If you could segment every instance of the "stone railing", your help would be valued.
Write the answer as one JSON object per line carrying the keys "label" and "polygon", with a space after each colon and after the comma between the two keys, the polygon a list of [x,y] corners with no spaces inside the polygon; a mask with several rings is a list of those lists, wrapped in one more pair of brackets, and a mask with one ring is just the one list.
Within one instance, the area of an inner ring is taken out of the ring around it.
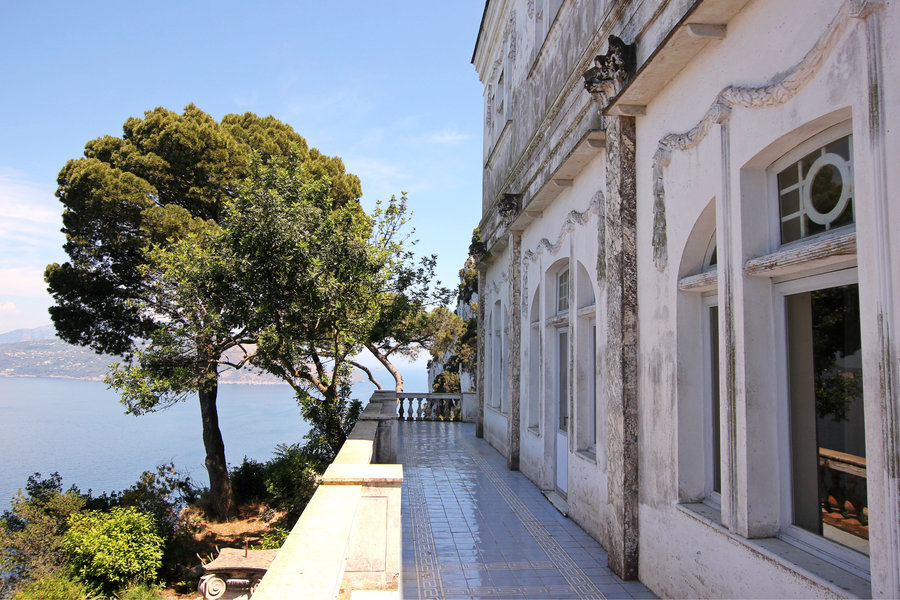
{"label": "stone railing", "polygon": [[423,393],[397,392],[393,390],[378,390],[373,393],[372,399],[384,402],[394,402],[396,406],[395,413],[399,420],[412,421],[454,421],[475,422],[477,415],[477,398],[475,392],[454,393]]}
{"label": "stone railing", "polygon": [[422,394],[412,393],[397,393],[399,418],[403,420],[430,421],[460,421],[462,417],[462,398],[460,393],[426,393]]}
{"label": "stone railing", "polygon": [[373,396],[333,463],[327,469],[319,486],[253,595],[254,600],[278,600],[286,598],[327,599],[350,596],[351,590],[397,590],[399,582],[401,525],[400,520],[401,485],[403,477],[402,465],[396,464],[397,454],[397,416],[394,398],[383,399]]}

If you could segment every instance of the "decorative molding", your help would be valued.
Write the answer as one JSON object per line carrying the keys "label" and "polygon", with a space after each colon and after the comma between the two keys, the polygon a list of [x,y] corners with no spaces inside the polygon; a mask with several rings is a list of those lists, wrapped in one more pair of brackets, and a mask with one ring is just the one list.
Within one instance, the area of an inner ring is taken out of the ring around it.
{"label": "decorative molding", "polygon": [[503,271],[498,278],[492,279],[490,283],[488,283],[484,286],[485,294],[485,300],[487,300],[491,295],[498,294],[502,285],[508,282],[509,278],[507,272]]}
{"label": "decorative molding", "polygon": [[[582,213],[575,210],[570,211],[567,215],[561,226],[555,242],[551,243],[548,238],[542,238],[533,250],[529,250],[523,253],[523,262],[534,262],[537,258],[544,250],[548,251],[550,255],[556,255],[560,249],[567,233],[574,231],[575,227],[585,225],[590,219],[591,214],[601,215],[604,199],[603,192],[598,190],[594,195],[589,205]],[[600,229],[604,229],[601,224]]]}
{"label": "decorative molding", "polygon": [[664,171],[671,161],[672,152],[692,150],[705,139],[713,125],[722,123],[730,119],[732,109],[736,106],[752,109],[779,106],[791,100],[820,70],[847,28],[854,9],[862,11],[873,0],[846,0],[814,45],[800,61],[773,81],[758,87],[730,85],[721,91],[699,122],[691,129],[683,133],[666,135],[659,141],[657,150],[653,157],[654,204],[653,247],[654,263],[659,271],[663,271],[667,264],[667,246],[664,177]]}

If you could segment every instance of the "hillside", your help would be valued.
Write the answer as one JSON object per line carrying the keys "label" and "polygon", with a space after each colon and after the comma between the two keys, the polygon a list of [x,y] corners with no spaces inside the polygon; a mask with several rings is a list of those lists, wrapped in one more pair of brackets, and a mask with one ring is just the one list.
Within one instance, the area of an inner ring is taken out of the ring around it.
{"label": "hillside", "polygon": [[[53,330],[50,326],[27,330],[20,329],[0,335],[0,340],[25,340],[0,343],[0,377],[42,377],[63,378],[102,381],[110,365],[121,360],[115,357],[95,354],[92,350],[78,346],[71,345],[53,336]],[[260,384],[283,384],[280,380],[270,375],[261,373],[245,368],[238,371],[231,369],[225,370],[220,378],[221,383]]]}

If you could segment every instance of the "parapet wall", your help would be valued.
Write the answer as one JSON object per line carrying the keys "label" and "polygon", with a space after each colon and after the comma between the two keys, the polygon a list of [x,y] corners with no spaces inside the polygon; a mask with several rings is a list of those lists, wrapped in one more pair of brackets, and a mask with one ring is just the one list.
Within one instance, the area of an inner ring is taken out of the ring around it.
{"label": "parapet wall", "polygon": [[395,464],[397,454],[396,401],[394,397],[383,399],[373,395],[334,461],[327,469],[318,488],[254,594],[256,600],[279,600],[285,598],[330,599],[353,590],[396,590],[399,582],[401,525],[400,518],[401,487],[403,476],[402,464]]}

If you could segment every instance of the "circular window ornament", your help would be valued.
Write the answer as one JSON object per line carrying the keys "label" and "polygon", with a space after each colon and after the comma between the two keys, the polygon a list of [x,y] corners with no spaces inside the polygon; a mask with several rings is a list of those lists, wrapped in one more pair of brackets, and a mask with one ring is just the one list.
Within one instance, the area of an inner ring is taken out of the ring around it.
{"label": "circular window ornament", "polygon": [[847,161],[839,155],[832,153],[825,153],[814,161],[810,168],[804,181],[802,194],[806,213],[810,220],[820,225],[828,225],[840,216],[844,211],[850,199],[851,187],[850,173]]}

